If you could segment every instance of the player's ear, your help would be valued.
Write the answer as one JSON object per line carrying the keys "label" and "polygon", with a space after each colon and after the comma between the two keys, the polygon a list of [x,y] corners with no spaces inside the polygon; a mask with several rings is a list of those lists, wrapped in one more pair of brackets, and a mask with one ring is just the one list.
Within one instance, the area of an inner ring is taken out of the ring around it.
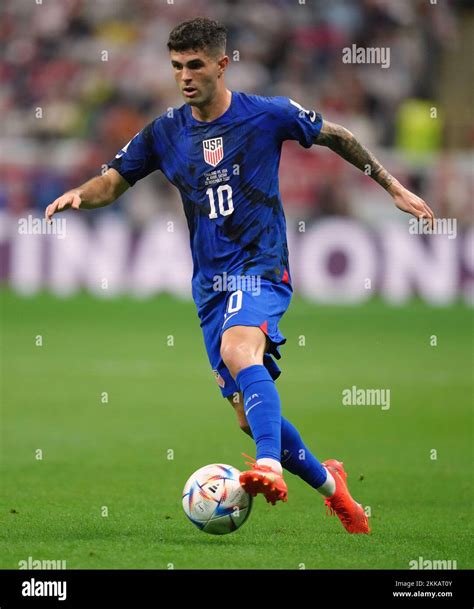
{"label": "player's ear", "polygon": [[218,77],[222,76],[229,62],[229,58],[226,54],[217,61],[218,65]]}

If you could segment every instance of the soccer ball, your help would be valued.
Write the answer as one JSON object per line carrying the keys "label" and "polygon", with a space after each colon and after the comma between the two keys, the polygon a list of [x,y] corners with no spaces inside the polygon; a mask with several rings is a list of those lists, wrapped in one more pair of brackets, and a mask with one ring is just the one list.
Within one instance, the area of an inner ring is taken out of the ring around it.
{"label": "soccer ball", "polygon": [[230,533],[238,529],[246,520],[250,514],[252,503],[252,497],[240,486],[239,479],[240,471],[230,465],[220,464],[212,464],[203,467],[193,473],[186,483],[183,490],[182,503],[186,515],[198,528],[207,533],[218,535]]}

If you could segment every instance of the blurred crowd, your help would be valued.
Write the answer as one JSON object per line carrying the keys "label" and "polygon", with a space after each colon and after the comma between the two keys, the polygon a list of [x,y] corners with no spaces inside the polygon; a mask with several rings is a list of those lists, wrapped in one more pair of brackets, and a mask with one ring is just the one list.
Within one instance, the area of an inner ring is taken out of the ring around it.
{"label": "blurred crowd", "polygon": [[[414,114],[407,100],[431,104],[439,98],[439,73],[444,50],[456,43],[459,9],[466,4],[463,0],[442,0],[433,4],[425,0],[3,0],[0,21],[0,39],[3,52],[0,63],[3,158],[0,206],[15,210],[43,206],[60,194],[95,174],[144,124],[167,109],[182,104],[171,72],[166,46],[169,31],[180,21],[199,15],[215,18],[227,25],[229,65],[227,80],[229,88],[266,95],[286,95],[353,130],[367,146],[388,151],[403,145],[403,129],[407,130],[406,117]],[[336,213],[349,213],[349,199],[341,190],[338,160],[327,161],[316,151],[308,157],[319,176],[297,186],[306,193],[298,204],[298,195],[288,194],[289,205],[308,209],[309,216],[327,212],[328,200]],[[391,47],[390,69],[368,64],[346,64],[341,61],[341,49],[355,44],[359,47]],[[443,146],[442,117],[425,137],[413,142],[415,151],[425,154],[439,153]],[[152,187],[161,192],[164,203],[175,195],[156,177]],[[284,154],[282,173],[301,152],[291,148],[294,154]],[[427,150],[415,150],[421,139],[430,143]],[[332,181],[325,171],[317,171],[321,164],[333,172]]]}

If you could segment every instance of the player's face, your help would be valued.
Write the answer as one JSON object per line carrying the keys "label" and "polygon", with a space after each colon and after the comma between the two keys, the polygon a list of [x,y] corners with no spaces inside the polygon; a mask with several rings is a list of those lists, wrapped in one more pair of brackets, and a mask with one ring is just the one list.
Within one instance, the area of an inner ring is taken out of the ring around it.
{"label": "player's face", "polygon": [[218,76],[224,71],[226,63],[226,57],[219,58],[208,56],[204,50],[190,50],[181,52],[173,51],[170,52],[170,57],[173,68],[176,81],[186,103],[196,106],[204,106],[210,103],[215,95],[218,83]]}

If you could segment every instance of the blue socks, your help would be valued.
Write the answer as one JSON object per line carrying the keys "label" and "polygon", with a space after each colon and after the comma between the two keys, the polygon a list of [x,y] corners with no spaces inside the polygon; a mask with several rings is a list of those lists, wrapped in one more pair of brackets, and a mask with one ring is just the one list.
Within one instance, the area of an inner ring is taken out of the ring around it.
{"label": "blue socks", "polygon": [[244,409],[256,446],[256,459],[271,458],[280,462],[281,456],[281,410],[280,399],[274,381],[264,365],[252,365],[240,371],[237,375],[235,380],[243,395]]}
{"label": "blue socks", "polygon": [[294,474],[300,477],[311,486],[316,489],[324,484],[327,478],[327,471],[324,467],[312,454],[305,446],[297,429],[288,421],[282,417],[281,420],[281,442],[282,448],[281,463],[284,468]]}
{"label": "blue socks", "polygon": [[285,469],[300,477],[311,486],[316,489],[325,483],[327,476],[327,471],[305,446],[298,431],[291,423],[281,416],[281,408],[280,399],[274,382],[268,370],[262,365],[252,365],[240,371],[237,375],[235,380],[243,395],[244,409],[257,449],[256,459],[269,458],[274,459],[281,463]]}

